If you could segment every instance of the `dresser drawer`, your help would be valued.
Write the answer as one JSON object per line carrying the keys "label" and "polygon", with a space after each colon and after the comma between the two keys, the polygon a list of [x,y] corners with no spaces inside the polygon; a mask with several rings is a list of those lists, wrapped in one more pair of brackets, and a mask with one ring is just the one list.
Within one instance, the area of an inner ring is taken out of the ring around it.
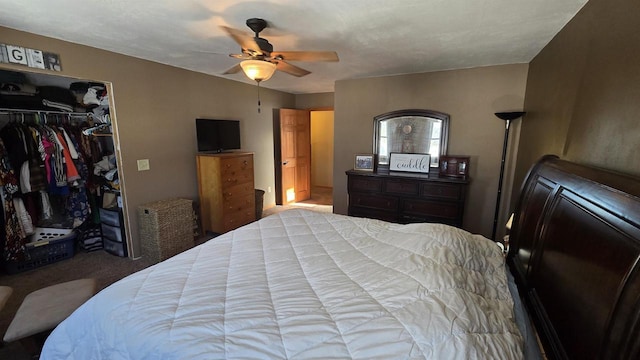
{"label": "dresser drawer", "polygon": [[244,197],[249,194],[254,195],[254,188],[253,181],[241,184],[227,187],[222,190],[222,195],[223,201],[231,201],[235,199]]}
{"label": "dresser drawer", "polygon": [[230,197],[224,200],[224,213],[230,213],[239,211],[244,210],[254,210],[255,202],[255,194],[250,194],[250,195]]}
{"label": "dresser drawer", "polygon": [[386,211],[377,209],[373,209],[357,207],[351,207],[350,205],[348,214],[349,216],[370,218],[375,219],[391,222],[398,222],[398,217],[396,211]]}
{"label": "dresser drawer", "polygon": [[382,192],[382,180],[374,178],[361,176],[350,176],[348,180],[348,188],[349,192]]}
{"label": "dresser drawer", "polygon": [[393,197],[359,193],[349,193],[349,207],[360,207],[393,211],[397,211],[398,207],[398,199]]}
{"label": "dresser drawer", "polygon": [[462,186],[455,184],[444,184],[426,183],[422,183],[420,191],[420,196],[427,198],[437,198],[454,200],[458,200],[462,199],[463,191],[464,190]]}
{"label": "dresser drawer", "polygon": [[413,199],[404,199],[400,208],[402,213],[412,214],[422,216],[433,218],[456,219],[460,218],[462,208],[458,203],[450,202],[443,202],[423,200]]}
{"label": "dresser drawer", "polygon": [[253,157],[251,154],[246,156],[240,156],[224,158],[221,158],[220,168],[223,178],[234,174],[245,173],[249,173],[253,174]]}
{"label": "dresser drawer", "polygon": [[242,171],[230,173],[226,175],[223,174],[221,178],[222,187],[223,191],[229,189],[236,185],[242,184],[253,183],[253,171]]}
{"label": "dresser drawer", "polygon": [[384,191],[387,193],[399,194],[404,195],[412,195],[417,196],[419,192],[419,183],[414,181],[411,182],[398,180],[386,180],[384,184]]}
{"label": "dresser drawer", "polygon": [[255,221],[255,209],[245,209],[237,212],[225,214],[223,217],[223,227],[225,232],[235,229],[239,227]]}

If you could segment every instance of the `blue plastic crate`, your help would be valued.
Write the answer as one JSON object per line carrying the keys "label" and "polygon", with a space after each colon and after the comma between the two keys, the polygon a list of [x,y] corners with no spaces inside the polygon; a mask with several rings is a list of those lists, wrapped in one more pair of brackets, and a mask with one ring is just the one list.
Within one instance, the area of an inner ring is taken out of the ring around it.
{"label": "blue plastic crate", "polygon": [[30,242],[26,244],[27,254],[25,261],[11,261],[5,262],[5,271],[9,274],[14,274],[34,269],[59,261],[73,257],[75,253],[76,232],[69,229],[57,229],[37,228],[34,237],[35,241]]}

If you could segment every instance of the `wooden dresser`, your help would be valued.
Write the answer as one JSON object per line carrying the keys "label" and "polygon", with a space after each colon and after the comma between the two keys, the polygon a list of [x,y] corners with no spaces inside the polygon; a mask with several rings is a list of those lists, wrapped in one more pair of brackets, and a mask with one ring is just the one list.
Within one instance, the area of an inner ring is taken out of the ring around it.
{"label": "wooden dresser", "polygon": [[437,222],[462,227],[466,189],[469,181],[464,179],[440,177],[436,174],[426,174],[375,172],[369,172],[350,170],[346,172],[348,179],[348,190],[349,198],[348,215],[353,216],[373,218],[398,223],[429,222]]}
{"label": "wooden dresser", "polygon": [[203,231],[207,231],[219,234],[224,233],[251,222],[255,221],[255,200],[253,154],[248,152],[211,153],[197,153],[197,164],[199,195],[200,207]]}

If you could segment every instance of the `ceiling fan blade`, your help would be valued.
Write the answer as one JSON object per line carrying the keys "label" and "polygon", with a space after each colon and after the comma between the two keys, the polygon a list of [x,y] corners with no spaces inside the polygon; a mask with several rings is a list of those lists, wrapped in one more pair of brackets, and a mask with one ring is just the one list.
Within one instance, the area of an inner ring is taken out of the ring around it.
{"label": "ceiling fan blade", "polygon": [[229,54],[230,57],[238,59],[253,59],[253,57],[251,55],[244,53],[240,54]]}
{"label": "ceiling fan blade", "polygon": [[337,53],[333,51],[275,51],[271,53],[271,57],[277,60],[294,61],[307,61],[311,62],[318,61],[334,62],[339,60]]}
{"label": "ceiling fan blade", "polygon": [[243,50],[251,50],[257,54],[255,55],[260,55],[263,53],[259,46],[253,37],[239,30],[224,26],[219,26],[224,30],[241,46]]}
{"label": "ceiling fan blade", "polygon": [[224,74],[222,75],[230,74],[234,74],[240,72],[242,69],[240,65],[241,64],[236,64],[236,65],[230,68],[221,74]]}
{"label": "ceiling fan blade", "polygon": [[308,71],[299,67],[289,64],[283,61],[279,61],[278,60],[276,69],[280,71],[282,71],[294,76],[301,77],[310,74],[310,71]]}

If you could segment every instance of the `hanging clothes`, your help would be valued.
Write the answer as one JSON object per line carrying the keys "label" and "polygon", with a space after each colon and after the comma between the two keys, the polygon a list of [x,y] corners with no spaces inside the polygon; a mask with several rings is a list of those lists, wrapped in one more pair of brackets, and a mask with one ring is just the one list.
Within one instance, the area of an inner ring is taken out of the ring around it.
{"label": "hanging clothes", "polygon": [[34,128],[25,126],[24,131],[27,136],[25,136],[29,166],[29,179],[30,187],[32,192],[40,191],[46,189],[44,161],[43,160],[39,150],[40,144],[40,133]]}
{"label": "hanging clothes", "polygon": [[18,197],[13,197],[13,201],[15,210],[17,215],[22,232],[27,236],[35,234],[34,228],[31,216],[27,211],[22,198]]}
{"label": "hanging clothes", "polygon": [[[10,144],[11,151],[5,147],[3,152],[6,168],[5,173],[10,172],[2,183],[5,189],[3,196],[5,219],[5,238],[10,238],[14,234],[22,238],[20,242],[16,239],[3,241],[0,248],[11,254],[11,258],[15,259],[20,250],[20,244],[26,243],[24,239],[37,223],[56,224],[72,227],[77,227],[91,217],[92,211],[90,198],[92,189],[85,186],[91,182],[92,174],[89,169],[87,160],[102,156],[91,153],[96,149],[101,150],[94,140],[82,135],[82,131],[87,125],[71,125],[67,123],[57,125],[40,123],[26,124],[13,122],[6,125],[0,132],[0,139]],[[13,164],[20,165],[16,173]]]}
{"label": "hanging clothes", "polygon": [[80,177],[74,163],[66,141],[63,136],[60,132],[54,132],[57,138],[58,142],[62,148],[63,161],[65,168],[66,182],[72,184],[80,179]]}
{"label": "hanging clothes", "polygon": [[23,134],[21,133],[19,125],[15,124],[11,124],[4,127],[0,132],[0,137],[3,141],[7,157],[12,170],[17,171],[21,169],[23,163],[28,160],[28,156]]}
{"label": "hanging clothes", "polygon": [[[45,145],[45,149],[50,148],[46,151],[51,155],[49,157],[52,176],[49,183],[49,191],[55,193],[62,195],[66,195],[68,190],[67,188],[67,176],[66,178],[63,150],[63,148],[56,134],[49,126],[42,126],[41,128],[46,138],[47,143]],[[45,139],[43,137],[43,145]]]}
{"label": "hanging clothes", "polygon": [[6,261],[21,261],[25,258],[26,252],[26,235],[22,229],[14,206],[13,199],[14,194],[19,191],[18,182],[10,162],[9,157],[2,138],[0,138],[0,190],[2,198],[4,214],[3,218],[4,222],[4,230],[0,239],[2,243],[2,258]]}

